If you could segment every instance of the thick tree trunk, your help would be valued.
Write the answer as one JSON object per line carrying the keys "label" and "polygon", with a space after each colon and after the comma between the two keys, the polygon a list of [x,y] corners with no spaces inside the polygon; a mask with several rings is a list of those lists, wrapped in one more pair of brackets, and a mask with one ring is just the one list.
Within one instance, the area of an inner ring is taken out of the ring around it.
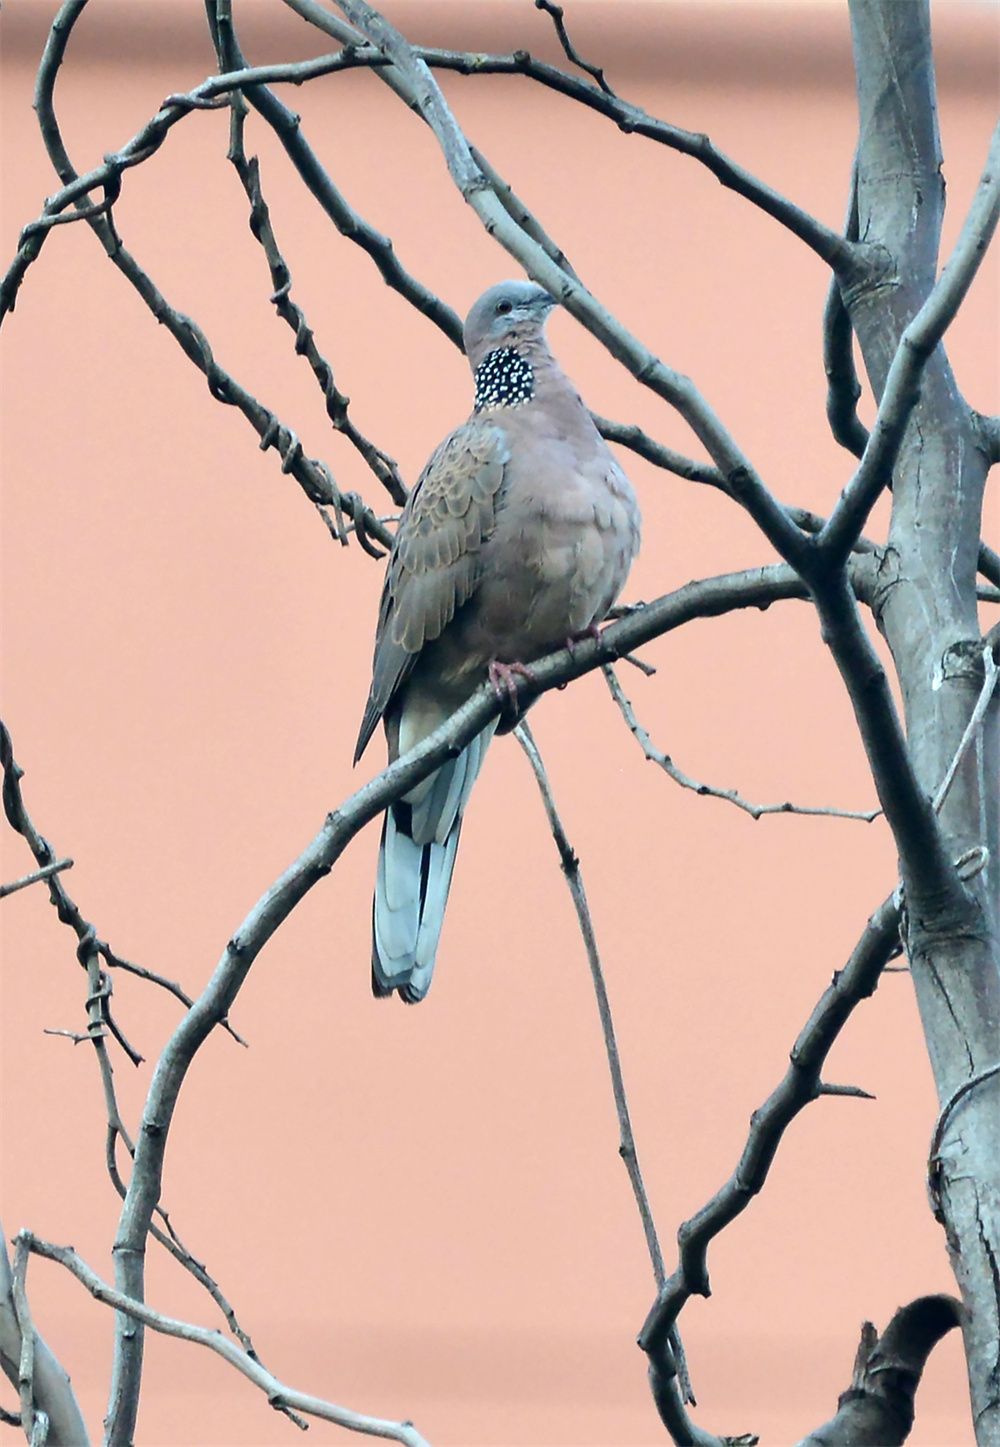
{"label": "thick tree trunk", "polygon": [[[905,896],[905,941],[942,1111],[930,1164],[932,1203],[942,1224],[967,1313],[965,1339],[977,1441],[1000,1443],[1000,1074],[990,1072],[1000,1057],[1000,950],[998,940],[998,702],[995,694],[981,734],[968,750],[941,808],[941,822],[953,859],[987,846],[989,863],[967,879],[967,900],[957,908],[921,894],[913,880],[913,859],[898,839]],[[890,541],[880,560],[876,615],[893,655],[903,695],[909,745],[916,774],[930,796],[944,779],[983,685],[983,645],[977,613],[975,577],[988,455],[941,346],[927,363],[922,389],[895,466]],[[867,263],[843,293],[877,397],[901,335],[935,281],[944,202],[927,0],[850,0],[860,113],[858,184],[859,234],[868,252]]]}

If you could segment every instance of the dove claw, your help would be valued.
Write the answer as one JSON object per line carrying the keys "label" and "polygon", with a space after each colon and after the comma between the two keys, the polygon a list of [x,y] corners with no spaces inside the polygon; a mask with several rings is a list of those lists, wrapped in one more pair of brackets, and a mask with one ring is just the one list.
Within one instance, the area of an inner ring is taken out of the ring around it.
{"label": "dove claw", "polygon": [[565,646],[570,655],[575,658],[576,645],[589,639],[601,643],[601,632],[596,623],[592,622],[585,628],[568,636],[565,641]]}
{"label": "dove claw", "polygon": [[489,665],[488,673],[489,681],[499,701],[509,703],[512,709],[517,709],[517,686],[515,680],[518,675],[534,682],[534,675],[529,667],[519,662],[507,664],[494,659]]}

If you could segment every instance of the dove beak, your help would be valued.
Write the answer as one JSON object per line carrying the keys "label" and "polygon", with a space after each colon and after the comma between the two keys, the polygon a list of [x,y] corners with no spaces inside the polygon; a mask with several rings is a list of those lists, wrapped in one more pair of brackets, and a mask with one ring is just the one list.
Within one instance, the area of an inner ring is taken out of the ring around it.
{"label": "dove beak", "polygon": [[532,308],[536,310],[542,315],[546,315],[560,303],[542,288],[538,288],[531,301]]}

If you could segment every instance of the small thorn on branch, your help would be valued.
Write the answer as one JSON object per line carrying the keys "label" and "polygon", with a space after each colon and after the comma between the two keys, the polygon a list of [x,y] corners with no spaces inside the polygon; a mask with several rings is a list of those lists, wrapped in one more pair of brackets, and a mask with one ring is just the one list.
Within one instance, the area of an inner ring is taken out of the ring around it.
{"label": "small thorn on branch", "polygon": [[876,1100],[876,1096],[860,1087],[848,1084],[843,1084],[823,1081],[818,1084],[818,1096],[840,1096],[871,1100]]}

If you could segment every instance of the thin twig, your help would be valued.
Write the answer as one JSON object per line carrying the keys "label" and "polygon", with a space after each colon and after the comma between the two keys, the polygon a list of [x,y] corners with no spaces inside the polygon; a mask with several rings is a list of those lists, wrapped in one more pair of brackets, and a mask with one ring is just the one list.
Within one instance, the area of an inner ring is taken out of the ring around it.
{"label": "thin twig", "polygon": [[[239,74],[210,77],[189,93],[167,96],[159,110],[128,143],[106,156],[99,167],[65,181],[62,189],[48,199],[39,217],[22,228],[16,255],[0,283],[0,325],[8,312],[12,311],[24,274],[40,252],[45,240],[55,226],[80,220],[106,219],[111,207],[118,198],[124,172],[149,160],[159,149],[171,128],[186,116],[210,107],[251,80],[301,83],[341,67],[340,56],[330,55],[302,62],[259,67],[248,73],[244,67]],[[75,19],[87,0],[71,0],[62,10]],[[94,189],[103,189],[106,194],[100,204],[84,200]],[[76,208],[67,214],[70,205]]]}
{"label": "thin twig", "polygon": [[43,1027],[42,1033],[49,1036],[68,1038],[76,1045],[94,1039],[94,1033],[90,1031],[82,1032],[59,1028]]}
{"label": "thin twig", "polygon": [[[515,734],[533,770],[560,859],[561,867],[573,902],[585,948],[598,1007],[619,1127],[619,1154],[624,1162],[640,1217],[657,1289],[662,1290],[665,1280],[663,1258],[638,1159],[607,988],[578,858],[569,842],[556,807],[546,769],[527,722],[522,719],[515,730]],[[684,1378],[682,1390],[686,1402],[694,1402],[679,1334],[675,1331],[670,1339],[679,1372]]]}
{"label": "thin twig", "polygon": [[[723,186],[734,191],[786,227],[832,267],[846,266],[854,250],[843,237],[757,178],[718,149],[706,134],[686,131],[652,116],[646,111],[557,67],[536,59],[523,48],[504,55],[413,46],[410,53],[433,69],[445,69],[469,76],[500,74],[524,76],[611,119],[622,133],[643,136],[697,160],[715,176]],[[284,0],[292,10],[344,45],[344,64],[381,69],[394,62],[378,45],[358,45],[356,31],[364,29],[356,13],[341,5],[356,29],[354,33],[315,0]]]}
{"label": "thin twig", "polygon": [[361,1434],[384,1438],[402,1443],[407,1447],[430,1447],[412,1423],[392,1421],[359,1413],[286,1386],[257,1361],[218,1332],[166,1316],[114,1289],[100,1278],[71,1248],[54,1245],[22,1230],[17,1237],[18,1248],[56,1262],[68,1270],[99,1301],[161,1333],[204,1346],[220,1356],[266,1394],[269,1404],[276,1409],[292,1408],[297,1412],[323,1419]]}
{"label": "thin twig", "polygon": [[[110,1007],[110,982],[105,988],[98,974],[91,973],[89,962],[100,944],[94,926],[86,920],[65,887],[59,872],[50,872],[46,880],[50,900],[60,921],[71,929],[77,938],[77,959],[90,975],[88,1009],[94,1029],[99,1024],[111,1031],[134,1063],[138,1064],[142,1057],[129,1043],[115,1020]],[[14,758],[11,736],[5,724],[0,719],[0,767],[3,773],[2,798],[5,815],[12,828],[24,838],[39,868],[43,870],[57,861],[54,850],[35,827],[25,806],[21,785],[23,771]]]}
{"label": "thin twig", "polygon": [[[49,878],[50,896],[61,921],[74,929],[79,941],[76,957],[88,973],[87,1032],[46,1028],[43,1033],[70,1039],[76,1044],[88,1041],[94,1046],[104,1095],[108,1137],[106,1162],[111,1179],[122,1198],[126,1191],[114,1160],[115,1141],[120,1138],[131,1157],[135,1149],[120,1113],[114,1082],[114,1070],[105,1044],[109,1033],[115,1036],[134,1060],[138,1057],[125,1040],[110,1011],[111,982],[99,967],[102,958],[110,968],[119,968],[158,985],[190,1008],[194,1000],[175,982],[118,956],[105,941],[101,940],[64,889],[60,880]],[[33,826],[25,805],[20,782],[24,774],[14,759],[9,732],[0,722],[0,763],[4,769],[3,802],[9,823],[24,836],[37,859],[52,849]],[[158,1204],[157,1213],[166,1224],[168,1235],[153,1223],[152,1234],[213,1297],[231,1329],[247,1350],[254,1351],[251,1339],[241,1327],[234,1310],[209,1272],[179,1240],[164,1209]],[[246,1043],[227,1019],[219,1022],[241,1045]]]}
{"label": "thin twig", "polygon": [[648,761],[656,763],[668,776],[682,787],[703,796],[714,797],[730,803],[755,819],[771,814],[789,814],[834,817],[868,822],[872,822],[881,815],[881,810],[854,811],[828,806],[806,806],[787,802],[758,804],[745,799],[736,789],[725,789],[698,781],[676,765],[671,757],[658,749],[645,729],[638,721],[633,706],[624,693],[613,668],[606,664],[603,671],[608,687],[629,729]]}
{"label": "thin twig", "polygon": [[[111,261],[133,286],[159,323],[165,325],[187,356],[205,376],[213,398],[238,408],[256,431],[262,451],[274,447],[280,455],[282,472],[291,473],[311,501],[331,506],[364,523],[357,534],[359,544],[377,558],[383,555],[368,539],[373,537],[388,548],[393,538],[381,528],[374,513],[355,494],[340,492],[326,463],[305,456],[299,438],[219,364],[203,331],[193,320],[173,308],[102,216],[86,218]],[[79,179],[65,147],[53,106],[53,91],[58,70],[73,26],[88,0],[65,0],[50,31],[36,83],[35,104],[41,130],[51,162],[64,185],[64,193],[71,193]],[[201,94],[218,82],[226,91],[246,74],[245,70],[234,77],[213,77],[195,90]]]}
{"label": "thin twig", "polygon": [[[241,92],[236,91],[229,97],[232,108],[228,157],[235,169],[250,205],[250,230],[262,248],[269,268],[272,288],[271,300],[278,314],[295,334],[295,353],[304,356],[322,391],[327,415],[333,427],[347,438],[399,507],[405,502],[407,491],[394,460],[360,432],[349,415],[349,398],[337,387],[333,367],[317,346],[314,333],[300,304],[292,299],[290,269],[277,241],[268,206],[262,194],[259,157],[247,157],[244,142],[246,108]],[[224,35],[232,33],[225,28],[217,32],[220,63],[225,67],[227,60]],[[339,540],[346,543],[346,529],[339,528]]]}
{"label": "thin twig", "polygon": [[471,154],[506,212],[522,230],[540,245],[553,262],[569,275],[574,278],[577,274],[561,246],[551,238],[541,223],[484,154],[476,146],[470,146]]}
{"label": "thin twig", "polygon": [[[193,999],[178,983],[155,971],[139,965],[116,954],[106,942],[99,940],[96,945],[98,952],[110,969],[117,969],[154,984],[173,996],[188,1008],[193,1004]],[[220,1021],[220,1026],[240,1045],[248,1048],[248,1042],[235,1028],[228,1019]]]}
{"label": "thin twig", "polygon": [[551,17],[560,43],[568,59],[575,65],[593,78],[599,87],[606,95],[617,98],[616,93],[606,80],[603,69],[588,62],[579,55],[572,43],[565,25],[563,7],[554,3],[550,0],[535,0],[536,9],[543,11]]}
{"label": "thin twig", "polygon": [[53,862],[42,867],[6,884],[0,884],[0,898],[10,895],[35,883],[44,881],[56,874],[73,867],[74,861],[68,857]]}
{"label": "thin twig", "polygon": [[[375,228],[351,207],[322,164],[303,133],[299,116],[283,104],[267,85],[259,84],[241,87],[249,104],[267,121],[304,183],[341,235],[364,251],[370,257],[385,282],[451,338],[461,344],[461,321],[454,312],[400,263],[390,239]],[[228,14],[224,10],[217,15],[228,35],[223,37],[229,53],[241,64],[245,62]],[[331,70],[352,68],[357,62],[354,54],[346,48],[331,58]],[[205,0],[215,17],[215,0]]]}
{"label": "thin twig", "polygon": [[[31,1393],[34,1420],[28,1435],[28,1442],[46,1440],[61,1447],[89,1447],[90,1438],[67,1372],[35,1328],[29,1334]],[[24,1339],[22,1323],[30,1326],[30,1313],[25,1283],[26,1263],[19,1272],[19,1280],[15,1282],[2,1224],[0,1222],[0,1369],[18,1390],[20,1402],[25,1401],[21,1389],[21,1362]],[[17,1427],[22,1424],[22,1412],[10,1413],[0,1408],[0,1422]],[[20,1294],[20,1318],[15,1300],[15,1284]]]}
{"label": "thin twig", "polygon": [[11,1284],[11,1294],[21,1342],[18,1376],[21,1426],[29,1443],[35,1444],[38,1418],[42,1417],[42,1442],[47,1432],[47,1418],[36,1410],[34,1398],[34,1355],[35,1333],[27,1296],[26,1281],[28,1247],[18,1236],[16,1243]]}

